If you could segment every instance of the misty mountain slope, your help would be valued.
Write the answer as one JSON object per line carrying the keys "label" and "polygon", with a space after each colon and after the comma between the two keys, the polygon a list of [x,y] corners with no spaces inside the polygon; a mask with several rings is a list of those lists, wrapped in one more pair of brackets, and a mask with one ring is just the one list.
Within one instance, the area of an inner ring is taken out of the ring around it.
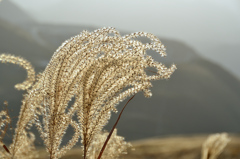
{"label": "misty mountain slope", "polygon": [[93,30],[98,28],[94,27],[80,26],[68,25],[62,25],[46,24],[42,24],[35,28],[38,36],[38,39],[42,41],[45,41],[45,46],[54,50],[55,51],[65,40],[70,39],[70,38],[79,34],[84,30],[88,29],[86,30],[93,31]]}
{"label": "misty mountain slope", "polygon": [[48,49],[43,47],[37,43],[35,41],[31,36],[31,34],[27,33],[23,30],[20,28],[9,23],[4,20],[0,19],[0,52],[3,53],[8,53],[23,57],[27,59],[32,62],[44,60],[44,56],[48,56],[49,60],[52,55],[52,51]]}
{"label": "misty mountain slope", "polygon": [[214,75],[216,78],[217,79],[223,83],[227,84],[238,96],[239,98],[240,86],[240,80],[236,78],[232,78],[233,76],[232,74],[228,73],[228,75],[223,76],[222,71],[224,70],[226,73],[227,71],[223,69],[219,69],[219,66],[213,63],[209,62],[204,61],[206,62],[198,64],[201,65],[201,66],[209,69],[213,72],[214,72]]}
{"label": "misty mountain slope", "polygon": [[21,26],[22,27],[30,27],[35,24],[35,22],[33,18],[29,15],[26,13],[20,8],[10,1],[8,0],[3,0],[2,2],[1,0],[0,11],[0,18],[5,19],[3,20],[8,20],[8,22],[12,23],[12,24]]}

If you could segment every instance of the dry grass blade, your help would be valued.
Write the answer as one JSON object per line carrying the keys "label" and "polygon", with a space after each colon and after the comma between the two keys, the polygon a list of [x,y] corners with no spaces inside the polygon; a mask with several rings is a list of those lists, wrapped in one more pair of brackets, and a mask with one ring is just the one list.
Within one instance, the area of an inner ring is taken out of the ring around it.
{"label": "dry grass blade", "polygon": [[[128,142],[124,141],[125,140],[124,137],[120,136],[117,135],[117,129],[114,129],[114,130],[109,141],[110,142],[108,142],[103,154],[102,154],[101,158],[106,159],[116,159],[123,156],[123,155],[126,157],[125,155],[127,154],[129,149],[127,149],[133,146]],[[90,147],[88,158],[89,159],[97,159],[102,148],[102,144],[103,146],[105,142],[110,133],[104,131],[96,135],[94,140]]]}
{"label": "dry grass blade", "polygon": [[10,154],[10,152],[6,146],[7,145],[3,145],[3,147],[6,151],[6,152]]}
{"label": "dry grass blade", "polygon": [[100,159],[105,149],[108,142],[111,137],[111,136],[119,121],[123,112],[127,105],[135,96],[134,94],[127,102],[123,108],[122,109],[119,115],[117,120],[116,121],[109,134],[102,148],[98,157],[98,159]]}

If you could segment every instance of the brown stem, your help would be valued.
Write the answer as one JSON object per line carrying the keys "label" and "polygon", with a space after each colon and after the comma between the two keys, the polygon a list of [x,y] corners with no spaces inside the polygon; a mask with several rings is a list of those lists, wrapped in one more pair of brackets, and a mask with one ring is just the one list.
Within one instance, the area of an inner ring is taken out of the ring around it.
{"label": "brown stem", "polygon": [[84,159],[86,159],[86,155],[87,149],[86,151],[86,146],[84,146]]}
{"label": "brown stem", "polygon": [[3,145],[3,147],[7,153],[8,152],[10,155],[10,152],[6,146],[7,145]]}
{"label": "brown stem", "polygon": [[119,121],[124,110],[127,105],[135,96],[134,94],[128,101],[123,108],[119,115],[117,120],[111,130],[102,148],[97,159],[100,159],[102,155],[109,140],[112,134],[118,123],[118,121]]}

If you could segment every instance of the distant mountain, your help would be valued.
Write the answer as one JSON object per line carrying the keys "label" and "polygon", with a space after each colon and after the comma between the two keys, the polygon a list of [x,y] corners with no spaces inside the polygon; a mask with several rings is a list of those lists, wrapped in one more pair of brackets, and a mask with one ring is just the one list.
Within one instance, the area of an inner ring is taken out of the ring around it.
{"label": "distant mountain", "polygon": [[11,23],[15,25],[18,25],[22,27],[29,27],[35,24],[35,22],[31,16],[30,16],[26,13],[20,8],[10,1],[8,0],[3,0],[2,2],[1,0],[0,11],[0,18],[6,20]]}
{"label": "distant mountain", "polygon": [[35,39],[37,41],[43,46],[52,50],[53,51],[55,51],[60,45],[62,43],[69,38],[78,34],[82,31],[87,29],[90,31],[92,31],[97,28],[95,27],[83,26],[65,25],[56,25],[46,24],[42,24],[37,26],[32,29],[31,30],[32,35]]}
{"label": "distant mountain", "polygon": [[[205,133],[220,132],[224,131],[229,132],[240,132],[240,128],[239,124],[240,118],[240,82],[228,72],[219,66],[207,60],[200,57],[192,48],[181,42],[175,40],[163,39],[160,38],[167,47],[168,57],[162,58],[156,53],[149,51],[148,53],[154,56],[155,59],[164,63],[168,66],[174,62],[178,68],[169,80],[162,80],[154,82],[152,90],[154,96],[149,99],[144,98],[140,92],[130,103],[126,109],[117,127],[120,135],[125,136],[127,140],[132,140],[162,135],[179,134]],[[38,71],[42,71],[50,59],[53,53],[61,43],[84,29],[92,30],[97,27],[77,26],[41,25],[36,23],[34,26],[27,29],[22,29],[21,26],[15,25],[3,19],[0,19],[0,52],[5,52],[21,56],[29,60]],[[17,117],[22,96],[21,93],[13,89],[14,84],[22,81],[26,77],[25,72],[16,66],[0,64],[0,104],[5,100],[9,100],[9,107],[14,109],[10,114]],[[108,130],[116,119],[116,115],[115,114],[107,127]],[[118,106],[119,111],[126,101]],[[120,33],[126,34],[124,31]]]}
{"label": "distant mountain", "polygon": [[31,32],[28,32],[18,26],[12,24],[7,21],[0,18],[0,52],[13,54],[18,55],[25,57],[31,61],[44,59],[43,56],[45,56],[49,55],[48,58],[52,56],[50,52],[53,51],[46,48],[45,48],[38,43],[31,34]]}

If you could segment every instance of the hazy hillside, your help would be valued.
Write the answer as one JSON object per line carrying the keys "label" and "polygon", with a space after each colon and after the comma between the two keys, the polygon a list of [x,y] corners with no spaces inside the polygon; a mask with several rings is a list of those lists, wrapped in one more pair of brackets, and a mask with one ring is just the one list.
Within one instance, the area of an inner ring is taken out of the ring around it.
{"label": "hazy hillside", "polygon": [[[7,21],[0,18],[0,51],[13,54],[18,55],[25,57],[30,60],[41,60],[45,58],[42,56],[46,56],[50,52],[52,51],[43,47],[37,43],[29,32],[27,32],[19,27],[8,22]],[[48,56],[51,57],[51,56],[52,55]]]}
{"label": "hazy hillside", "polygon": [[8,0],[4,0],[1,2],[0,9],[0,18],[5,19],[3,20],[8,20],[10,23],[21,26],[22,27],[30,27],[34,25],[35,23],[35,22],[31,16],[30,16],[26,13],[20,8],[10,1]]}
{"label": "hazy hillside", "polygon": [[[239,132],[240,128],[239,124],[240,118],[240,81],[219,66],[214,64],[209,61],[198,56],[196,52],[190,47],[183,43],[173,40],[160,38],[167,47],[168,56],[164,59],[154,53],[148,52],[156,58],[169,66],[170,64],[175,63],[179,69],[173,75],[170,80],[154,82],[154,86],[152,89],[153,97],[149,99],[144,98],[141,93],[136,96],[127,107],[117,127],[120,135],[125,136],[127,140],[132,140],[162,135],[177,134],[204,133],[227,131],[228,132]],[[78,26],[69,26],[43,25],[37,24],[33,27],[25,30],[5,20],[0,19],[0,51],[22,56],[32,62],[33,66],[39,71],[43,71],[54,51],[63,41],[85,29],[93,31],[94,27]],[[17,116],[22,97],[21,92],[17,91],[13,89],[14,84],[22,81],[26,76],[24,71],[16,66],[0,64],[0,103],[8,99],[12,116]],[[108,127],[113,124],[115,114]],[[121,109],[125,101],[117,107]],[[24,16],[26,14],[18,14]]]}

